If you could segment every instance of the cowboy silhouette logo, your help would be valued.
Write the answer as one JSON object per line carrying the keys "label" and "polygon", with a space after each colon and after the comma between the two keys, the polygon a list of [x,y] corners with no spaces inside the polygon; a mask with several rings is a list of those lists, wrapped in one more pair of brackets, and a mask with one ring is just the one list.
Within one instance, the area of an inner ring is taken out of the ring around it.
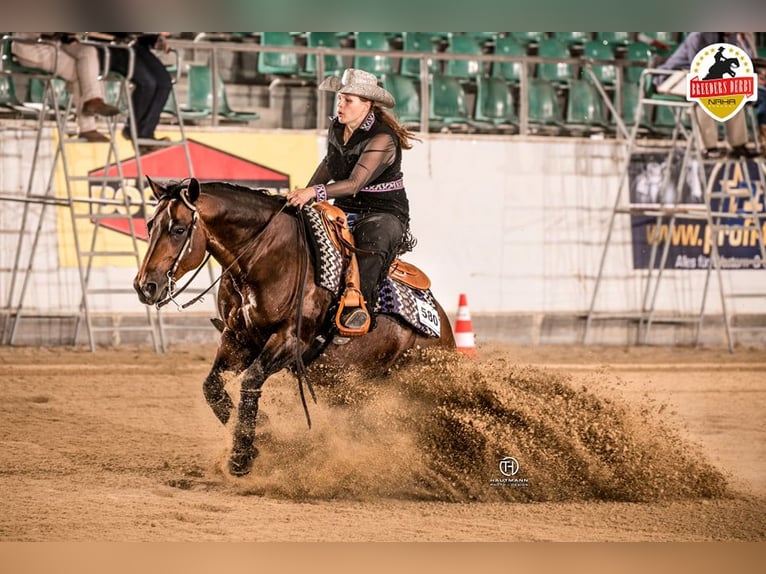
{"label": "cowboy silhouette logo", "polygon": [[740,111],[747,101],[755,101],[757,97],[757,79],[752,62],[747,54],[736,46],[725,42],[708,46],[698,52],[693,60],[690,72],[687,76],[687,100],[697,102],[709,116],[718,121],[724,122]]}

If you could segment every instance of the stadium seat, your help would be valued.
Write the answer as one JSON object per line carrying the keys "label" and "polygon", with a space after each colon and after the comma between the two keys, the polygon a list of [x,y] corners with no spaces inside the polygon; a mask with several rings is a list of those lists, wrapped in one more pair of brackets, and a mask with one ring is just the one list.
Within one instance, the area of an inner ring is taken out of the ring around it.
{"label": "stadium seat", "polygon": [[547,38],[540,41],[538,45],[538,56],[543,57],[561,60],[557,62],[543,63],[539,63],[537,67],[536,77],[542,79],[561,84],[566,84],[573,76],[572,64],[563,61],[571,58],[568,47],[557,39],[553,38]]}
{"label": "stadium seat", "polygon": [[[612,49],[607,45],[597,40],[592,40],[584,43],[584,57],[588,59],[614,62],[614,55]],[[602,85],[608,87],[614,86],[617,81],[617,68],[615,63],[609,64],[593,64],[592,69],[595,76]]]}
{"label": "stadium seat", "polygon": [[[298,75],[298,53],[259,52],[257,63],[258,73],[266,75]],[[288,32],[263,32],[261,35],[261,45],[268,46],[281,46],[292,47],[296,45],[293,36]]]}
{"label": "stadium seat", "polygon": [[[492,76],[502,78],[513,84],[518,84],[520,80],[522,67],[525,65],[520,61],[518,62],[494,62],[492,68]],[[520,57],[526,56],[527,51],[525,46],[512,36],[501,37],[496,40],[495,51],[495,55],[512,56]]]}
{"label": "stadium seat", "polygon": [[488,123],[491,127],[504,128],[516,128],[518,124],[512,93],[508,84],[504,79],[496,77],[479,77],[477,84],[476,110],[474,116],[475,121],[481,123]]}
{"label": "stadium seat", "polygon": [[[341,48],[339,36],[334,32],[306,32],[306,42],[308,47]],[[325,76],[335,75],[340,76],[345,68],[343,57],[340,55],[333,55],[327,54],[323,58]],[[300,76],[316,78],[317,68],[316,55],[312,54],[307,54],[303,68],[300,72]]]}
{"label": "stadium seat", "polygon": [[631,37],[629,32],[596,32],[596,40],[604,44],[611,45],[626,45],[631,41]]}
{"label": "stadium seat", "polygon": [[[402,50],[405,52],[436,52],[437,48],[433,38],[432,33],[424,32],[403,32],[402,38],[403,42],[403,46]],[[403,75],[420,78],[421,77],[420,66],[420,60],[416,58],[403,57],[401,61],[401,66],[400,73]],[[427,66],[429,73],[440,73],[441,69],[441,61],[434,59],[427,59]]]}
{"label": "stadium seat", "polygon": [[[358,55],[354,57],[354,68],[361,69],[374,74],[379,78],[386,74],[396,73],[394,62],[392,56],[378,55],[374,56],[364,55]],[[357,32],[355,35],[355,48],[361,50],[386,51],[390,51],[391,47],[388,38],[384,32]]]}
{"label": "stadium seat", "polygon": [[546,37],[544,32],[510,32],[511,36],[526,46],[528,46],[531,44],[537,44]]}
{"label": "stadium seat", "polygon": [[394,112],[400,121],[405,124],[420,124],[421,118],[421,105],[419,89],[416,80],[412,77],[401,74],[385,74],[381,80],[382,86],[391,93],[394,98],[395,102]]}
{"label": "stadium seat", "polygon": [[15,109],[16,106],[20,106],[21,104],[16,95],[15,88],[12,76],[8,75],[0,75],[0,106],[11,109]]}
{"label": "stadium seat", "polygon": [[[188,106],[180,111],[184,119],[197,119],[200,112],[212,113],[212,75],[210,67],[206,64],[188,64]],[[229,106],[226,95],[225,85],[220,73],[217,80],[218,109],[218,115],[223,118],[238,122],[247,122],[260,118],[259,114],[234,111]],[[186,111],[190,111],[192,113],[187,116]]]}
{"label": "stadium seat", "polygon": [[[625,82],[622,87],[622,116],[624,123],[628,126],[634,126],[636,119],[636,114],[640,92],[638,83]],[[648,129],[651,124],[649,117],[650,106],[644,106],[642,110],[639,126],[641,128]]]}
{"label": "stadium seat", "polygon": [[436,130],[458,124],[470,126],[470,121],[465,90],[457,78],[441,75],[434,75],[431,80],[430,91],[430,101],[429,120],[431,124],[431,129]]}
{"label": "stadium seat", "polygon": [[537,78],[531,78],[528,85],[528,103],[529,123],[531,128],[535,131],[551,128],[560,128],[563,124],[560,107],[554,84],[548,80]]}
{"label": "stadium seat", "polygon": [[570,81],[567,100],[566,115],[566,122],[567,128],[573,131],[583,131],[588,132],[603,131],[606,125],[602,99],[595,87],[591,82],[581,79],[574,79]]}
{"label": "stadium seat", "polygon": [[587,32],[553,32],[553,37],[557,39],[568,47],[575,45],[581,45],[590,40],[591,38],[591,33]]}
{"label": "stadium seat", "polygon": [[632,42],[627,45],[626,59],[629,63],[624,70],[624,82],[638,83],[643,70],[648,67],[652,57],[652,51],[650,46],[643,42]]}
{"label": "stadium seat", "polygon": [[[453,60],[451,59],[447,61],[445,68],[445,75],[452,77],[463,79],[474,79],[479,76],[484,75],[483,64],[480,60]],[[483,50],[480,41],[473,36],[460,34],[451,34],[449,40],[447,52],[454,54],[469,55],[483,55]]]}

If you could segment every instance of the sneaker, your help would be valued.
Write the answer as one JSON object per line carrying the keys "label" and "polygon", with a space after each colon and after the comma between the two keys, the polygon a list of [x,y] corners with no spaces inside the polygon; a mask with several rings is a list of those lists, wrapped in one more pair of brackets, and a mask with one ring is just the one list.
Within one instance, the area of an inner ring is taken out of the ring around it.
{"label": "sneaker", "polygon": [[345,310],[341,316],[341,320],[340,321],[343,326],[350,330],[361,330],[369,320],[369,315],[362,307],[356,307],[349,310]]}
{"label": "sneaker", "polygon": [[83,139],[89,142],[108,142],[111,140],[107,136],[102,134],[96,130],[91,130],[79,133],[78,138]]}
{"label": "sneaker", "polygon": [[84,103],[82,107],[82,114],[85,116],[101,115],[102,116],[113,116],[119,114],[120,112],[119,108],[106,103],[100,98],[92,98]]}

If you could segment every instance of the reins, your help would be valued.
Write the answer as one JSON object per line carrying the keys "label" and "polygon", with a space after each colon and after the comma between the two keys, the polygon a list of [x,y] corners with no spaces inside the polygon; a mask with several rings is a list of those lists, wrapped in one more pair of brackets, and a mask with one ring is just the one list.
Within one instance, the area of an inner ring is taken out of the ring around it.
{"label": "reins", "polygon": [[310,380],[306,375],[306,368],[303,362],[302,354],[300,348],[300,339],[302,324],[302,310],[306,279],[310,262],[308,252],[305,227],[302,210],[298,208],[298,252],[302,251],[304,255],[304,265],[302,266],[301,275],[298,288],[296,311],[296,332],[295,355],[295,366],[300,396],[309,429],[312,425],[304,390],[304,379],[314,403],[317,403],[315,392],[312,384]]}

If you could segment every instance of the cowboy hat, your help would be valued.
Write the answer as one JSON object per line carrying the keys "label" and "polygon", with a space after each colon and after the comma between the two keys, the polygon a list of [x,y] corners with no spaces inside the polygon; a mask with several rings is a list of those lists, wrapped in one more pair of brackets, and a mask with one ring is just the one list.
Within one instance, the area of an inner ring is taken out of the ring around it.
{"label": "cowboy hat", "polygon": [[337,93],[359,96],[372,101],[380,103],[383,107],[393,108],[395,104],[394,98],[388,91],[383,88],[378,86],[377,79],[374,74],[361,70],[352,68],[348,68],[343,73],[342,77],[332,76],[325,79],[318,87],[319,90],[339,92]]}

